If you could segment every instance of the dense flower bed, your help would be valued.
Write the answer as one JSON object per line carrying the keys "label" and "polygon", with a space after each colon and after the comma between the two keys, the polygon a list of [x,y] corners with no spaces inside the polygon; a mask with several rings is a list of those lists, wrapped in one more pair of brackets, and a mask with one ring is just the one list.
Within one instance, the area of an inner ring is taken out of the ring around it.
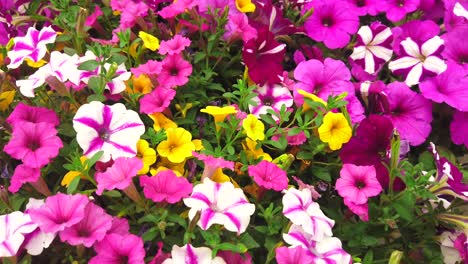
{"label": "dense flower bed", "polygon": [[0,254],[3,263],[203,263],[320,263],[468,263],[468,158],[468,0],[121,0],[99,1],[69,0],[2,0],[0,6],[0,139],[1,155]]}

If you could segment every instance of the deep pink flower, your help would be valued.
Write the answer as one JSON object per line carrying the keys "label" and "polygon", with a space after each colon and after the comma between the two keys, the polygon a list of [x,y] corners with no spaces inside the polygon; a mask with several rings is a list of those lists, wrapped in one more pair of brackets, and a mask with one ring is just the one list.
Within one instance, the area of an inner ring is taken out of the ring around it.
{"label": "deep pink flower", "polygon": [[378,7],[379,11],[385,12],[387,17],[390,21],[395,22],[399,21],[403,19],[407,13],[410,13],[414,11],[419,7],[420,1],[421,0],[386,0],[379,2]]}
{"label": "deep pink flower", "polygon": [[112,223],[111,227],[107,232],[107,234],[111,234],[113,233],[121,235],[125,235],[129,233],[130,228],[129,225],[128,220],[124,218],[114,217],[112,219]]}
{"label": "deep pink flower", "polygon": [[102,208],[92,203],[88,203],[85,209],[84,213],[84,217],[81,221],[76,224],[72,226],[67,228],[60,232],[60,237],[62,241],[67,242],[71,245],[78,245],[82,244],[86,247],[90,247],[97,242],[102,240],[112,225],[112,217],[105,212]]}
{"label": "deep pink flower", "polygon": [[31,106],[27,105],[20,101],[6,120],[14,129],[16,123],[23,121],[27,121],[33,123],[38,123],[43,122],[48,123],[54,126],[61,124],[57,115],[54,111],[44,107]]}
{"label": "deep pink flower", "polygon": [[364,16],[368,14],[374,16],[376,16],[379,12],[377,8],[380,3],[378,0],[346,0],[344,1],[348,2],[351,9],[350,12],[356,13],[359,16]]}
{"label": "deep pink flower", "polygon": [[276,260],[278,264],[297,264],[299,263],[310,264],[314,263],[314,260],[312,256],[310,256],[308,250],[307,250],[300,246],[292,247],[294,248],[289,248],[285,246],[280,247],[276,248]]}
{"label": "deep pink flower", "polygon": [[369,219],[368,205],[367,203],[363,204],[357,204],[355,203],[350,199],[345,198],[344,200],[344,204],[350,209],[350,211],[357,215],[363,221],[368,221]]}
{"label": "deep pink flower", "polygon": [[99,172],[95,174],[96,182],[97,180],[97,187],[96,194],[101,195],[104,190],[109,190],[118,189],[123,190],[129,186],[132,182],[132,178],[136,176],[138,171],[143,167],[142,161],[138,157],[128,158],[120,157],[115,160],[113,165],[110,167],[103,173]]}
{"label": "deep pink flower", "polygon": [[30,182],[32,183],[37,182],[37,181],[40,177],[40,168],[32,168],[27,166],[23,164],[19,164],[15,169],[13,176],[12,176],[10,185],[8,188],[9,192],[15,193],[21,188],[23,184]]}
{"label": "deep pink flower", "polygon": [[168,6],[165,7],[157,13],[157,14],[166,19],[172,18],[182,13],[187,9],[190,9],[194,7],[198,4],[198,0],[179,0],[174,2]]}
{"label": "deep pink flower", "polygon": [[170,104],[172,100],[176,95],[176,91],[171,88],[167,88],[163,86],[155,89],[150,93],[143,96],[140,100],[140,113],[151,114],[158,112],[163,112]]}
{"label": "deep pink flower", "polygon": [[96,5],[94,10],[92,14],[87,17],[85,21],[85,25],[91,27],[97,22],[98,17],[102,16],[104,14],[99,6],[100,5]]}
{"label": "deep pink flower", "polygon": [[271,32],[276,36],[288,35],[292,35],[301,30],[301,29],[296,27],[291,21],[291,20],[283,15],[283,9],[270,1],[257,1],[256,8],[255,12],[251,15],[249,15],[249,22],[254,28],[258,29],[262,27],[268,27]]}
{"label": "deep pink flower", "polygon": [[176,55],[181,53],[185,48],[190,46],[191,41],[187,38],[179,34],[176,34],[172,39],[165,41],[161,41],[159,50],[158,51],[159,54],[164,55],[168,54],[169,55]]}
{"label": "deep pink flower", "polygon": [[404,56],[404,51],[400,43],[409,37],[419,45],[421,45],[425,42],[434,37],[439,35],[440,31],[440,26],[433,21],[429,20],[412,20],[398,27],[392,28],[392,32],[394,37],[393,48],[396,55],[400,56]]}
{"label": "deep pink flower", "polygon": [[51,124],[42,122],[36,124],[29,122],[21,122],[15,126],[15,129],[13,130],[12,137],[8,143],[4,148],[4,151],[12,157],[23,161],[24,165],[34,168],[39,168],[48,164],[50,160],[58,155],[59,151],[63,144],[59,137],[56,136],[57,131]]}
{"label": "deep pink flower", "polygon": [[192,192],[193,188],[191,183],[189,183],[187,179],[183,177],[177,177],[172,170],[163,170],[156,175],[151,177],[145,176],[140,176],[140,183],[143,188],[143,190],[145,197],[154,201],[155,202],[160,202],[165,201],[172,204],[179,202],[183,198],[188,197]]}
{"label": "deep pink flower", "polygon": [[353,12],[350,12],[348,3],[344,1],[326,0],[317,0],[319,1],[314,1],[307,4],[304,9],[307,10],[314,8],[313,14],[305,21],[304,26],[307,35],[315,41],[323,41],[326,46],[331,49],[343,48],[349,43],[351,35],[357,32],[359,25],[359,18],[357,14]]}
{"label": "deep pink flower", "polygon": [[228,22],[225,27],[225,32],[223,36],[224,39],[229,42],[233,42],[236,40],[241,39],[245,43],[252,39],[257,38],[257,30],[249,24],[247,15],[242,13],[240,14],[233,14],[228,17]]}
{"label": "deep pink flower", "polygon": [[262,160],[261,162],[255,165],[248,166],[248,174],[253,177],[255,182],[260,186],[267,189],[272,189],[276,191],[282,191],[288,187],[288,180],[286,172],[273,163],[265,160]]}
{"label": "deep pink flower", "polygon": [[453,116],[453,119],[450,125],[450,132],[452,141],[456,144],[459,145],[463,144],[468,148],[468,112],[464,112],[456,111]]}
{"label": "deep pink flower", "polygon": [[39,208],[31,209],[29,212],[33,221],[37,223],[43,232],[55,233],[63,230],[80,222],[85,216],[85,208],[89,202],[89,198],[82,194],[68,195],[59,193],[55,195],[47,197],[44,205]]}
{"label": "deep pink flower", "polygon": [[464,72],[468,74],[468,46],[465,42],[465,39],[468,34],[468,28],[462,29],[452,31],[442,36],[445,42],[445,48],[442,53],[442,56],[449,61],[455,62],[456,63],[464,68]]}
{"label": "deep pink flower", "polygon": [[154,60],[148,60],[145,64],[141,64],[136,68],[132,68],[131,71],[135,76],[135,77],[139,77],[141,74],[145,74],[149,76],[153,75],[157,75],[161,72],[162,68],[162,64],[160,61]]}
{"label": "deep pink flower", "polygon": [[168,55],[162,62],[162,69],[157,78],[159,84],[169,88],[174,88],[178,86],[182,86],[188,82],[188,78],[192,72],[192,65],[187,61],[183,59],[181,55]]}
{"label": "deep pink flower", "polygon": [[221,257],[226,263],[246,264],[250,264],[252,263],[252,259],[251,255],[247,252],[243,254],[237,253],[227,250],[220,250],[219,252],[218,250],[217,256]]}
{"label": "deep pink flower", "polygon": [[288,143],[288,145],[295,146],[301,145],[307,141],[307,138],[304,132],[302,131],[301,131],[297,134],[293,135],[289,135],[288,132],[289,130],[293,128],[297,128],[298,127],[294,127],[290,128],[286,128],[284,129],[284,133],[280,134],[277,134],[273,135],[271,139],[275,141],[279,140],[282,135],[284,135],[285,136]]}
{"label": "deep pink flower", "polygon": [[382,188],[376,177],[376,169],[372,166],[357,166],[353,164],[344,164],[340,172],[340,178],[336,182],[335,187],[341,197],[348,199],[353,202],[357,204],[366,204],[369,197],[377,196],[382,190]]}
{"label": "deep pink flower", "polygon": [[141,18],[146,16],[148,12],[148,7],[145,2],[135,2],[131,0],[111,0],[111,6],[114,11],[120,11],[120,28],[123,29],[131,28],[135,25],[138,18]]}
{"label": "deep pink flower", "polygon": [[91,264],[118,264],[122,263],[135,264],[139,264],[144,263],[145,251],[143,247],[143,240],[139,237],[135,235],[131,234],[123,235],[115,234],[111,234],[104,237],[104,239],[95,245],[94,248],[98,256],[93,257],[89,262]]}

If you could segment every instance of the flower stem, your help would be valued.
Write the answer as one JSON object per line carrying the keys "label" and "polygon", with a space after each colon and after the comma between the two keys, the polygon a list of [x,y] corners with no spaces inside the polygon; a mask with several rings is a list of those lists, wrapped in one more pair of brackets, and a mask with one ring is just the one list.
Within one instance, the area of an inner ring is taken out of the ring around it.
{"label": "flower stem", "polygon": [[34,188],[35,189],[40,193],[47,197],[47,196],[51,196],[52,194],[47,185],[42,177],[41,177],[35,182],[30,182],[30,183]]}

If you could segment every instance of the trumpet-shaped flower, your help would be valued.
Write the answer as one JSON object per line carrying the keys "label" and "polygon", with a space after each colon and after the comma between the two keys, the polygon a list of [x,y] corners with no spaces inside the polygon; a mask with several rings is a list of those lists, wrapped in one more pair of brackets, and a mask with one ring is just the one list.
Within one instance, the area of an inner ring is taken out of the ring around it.
{"label": "trumpet-shaped flower", "polygon": [[276,248],[275,253],[276,251],[276,260],[278,264],[295,264],[299,263],[310,264],[314,263],[314,262],[313,258],[309,255],[308,251],[302,247],[301,246],[291,247],[281,246],[283,247],[280,247]]}
{"label": "trumpet-shaped flower", "polygon": [[288,179],[285,171],[278,167],[278,165],[268,161],[262,160],[261,162],[255,165],[248,166],[248,171],[249,175],[253,177],[255,182],[259,185],[267,189],[272,189],[276,191],[282,191],[288,187]]}
{"label": "trumpet-shaped flower", "polygon": [[322,240],[325,236],[333,236],[332,229],[335,221],[324,215],[320,208],[319,204],[313,201],[311,191],[308,189],[304,189],[300,191],[294,188],[291,188],[284,192],[284,195],[282,199],[283,207],[283,213],[293,224],[301,226],[307,234],[311,234],[311,239],[318,241]]}
{"label": "trumpet-shaped flower", "polygon": [[153,85],[150,78],[145,74],[140,74],[137,76],[136,74],[132,76],[131,81],[131,87],[127,82],[127,87],[126,89],[127,93],[132,94],[146,94],[150,93],[153,89]]}
{"label": "trumpet-shaped flower", "polygon": [[45,55],[47,51],[46,44],[54,43],[56,38],[56,33],[51,26],[47,26],[49,27],[44,27],[39,31],[32,27],[30,27],[24,37],[18,37],[14,38],[15,45],[12,50],[8,52],[8,56],[12,62],[6,67],[12,69],[18,68],[25,59],[29,59],[34,62],[39,62]]}
{"label": "trumpet-shaped flower", "polygon": [[143,42],[144,47],[145,47],[153,51],[156,51],[160,46],[159,39],[156,37],[143,31],[140,31],[138,35],[142,40]]}
{"label": "trumpet-shaped flower", "polygon": [[178,264],[182,263],[199,264],[227,264],[221,257],[212,258],[212,250],[206,247],[194,248],[190,243],[181,247],[174,244],[171,253],[171,258],[165,260],[162,264]]}
{"label": "trumpet-shaped flower", "polygon": [[319,138],[324,142],[328,143],[331,150],[337,150],[341,148],[343,143],[347,143],[350,139],[352,135],[352,130],[348,122],[342,113],[338,113],[328,112],[323,119],[323,124],[318,128]]}
{"label": "trumpet-shaped flower", "polygon": [[[267,110],[270,109],[278,113],[279,113],[282,106],[285,106],[287,108],[291,107],[293,103],[293,98],[290,91],[287,87],[278,84],[272,85],[267,84],[260,87],[255,90],[258,95],[251,100],[257,105],[249,105],[249,112],[259,118],[261,118],[260,115],[267,114]],[[278,117],[273,116],[274,120]]]}
{"label": "trumpet-shaped flower", "polygon": [[153,121],[154,122],[153,127],[155,131],[159,131],[162,129],[169,130],[167,129],[173,128],[173,129],[177,128],[177,124],[173,121],[165,116],[164,114],[157,112],[149,115],[148,115]]}
{"label": "trumpet-shaped flower", "polygon": [[[30,255],[40,255],[44,249],[44,248],[48,248],[55,238],[57,234],[53,233],[47,233],[41,230],[38,225],[38,228],[31,233],[26,237],[27,242],[24,245],[24,247]],[[32,209],[41,207],[44,203],[44,199],[38,199],[30,198],[26,206],[24,213],[29,214],[29,210]]]}
{"label": "trumpet-shaped flower", "polygon": [[242,126],[247,135],[247,137],[255,141],[258,140],[264,140],[265,136],[264,132],[265,128],[264,124],[259,120],[258,120],[256,116],[252,114],[250,114],[242,121]]}
{"label": "trumpet-shaped flower", "polygon": [[119,103],[109,106],[97,101],[82,105],[78,110],[73,120],[73,126],[77,134],[77,142],[83,150],[85,156],[90,157],[100,150],[104,152],[99,161],[106,162],[112,158],[116,159],[120,157],[133,157],[137,154],[136,149],[137,142],[145,130],[144,125],[137,113],[131,110],[127,110],[123,104]]}
{"label": "trumpet-shaped flower", "polygon": [[208,178],[205,178],[202,184],[196,185],[190,197],[184,199],[185,205],[191,208],[189,212],[189,217],[191,221],[194,218],[198,211],[200,211],[200,219],[197,224],[204,230],[206,230],[213,224],[221,224],[228,230],[239,234],[245,231],[250,221],[250,216],[255,212],[255,205],[250,203],[249,203],[242,190],[234,187],[234,185],[230,182],[217,183]]}
{"label": "trumpet-shaped flower", "polygon": [[119,157],[115,160],[113,165],[104,172],[96,172],[95,176],[97,183],[97,187],[96,194],[101,195],[104,189],[109,190],[118,189],[123,190],[129,186],[132,182],[132,178],[136,176],[138,171],[143,167],[142,161],[136,157],[130,158]]}
{"label": "trumpet-shaped flower", "polygon": [[10,185],[8,188],[9,192],[15,193],[21,188],[23,184],[30,182],[30,183],[34,183],[38,181],[40,177],[40,168],[32,168],[27,166],[23,164],[19,164],[15,169],[13,176],[12,176]]}
{"label": "trumpet-shaped flower", "polygon": [[177,177],[175,173],[171,170],[166,170],[158,172],[155,176],[150,177],[146,176],[140,176],[140,183],[143,188],[144,193],[147,198],[152,200],[155,202],[159,202],[166,201],[172,204],[179,202],[183,198],[188,197],[192,192],[192,184],[188,182],[187,178],[181,177]]}
{"label": "trumpet-shaped flower", "polygon": [[174,88],[178,86],[182,86],[188,82],[188,78],[192,72],[192,65],[188,61],[184,60],[180,54],[173,55],[168,55],[162,62],[162,71],[158,74],[157,79],[160,85],[163,85],[168,88]]}
{"label": "trumpet-shaped flower", "polygon": [[159,51],[159,54],[164,55],[166,54],[171,55],[180,54],[186,47],[190,46],[191,41],[187,38],[179,34],[177,34],[171,39],[166,41],[162,41],[161,44]]}
{"label": "trumpet-shaped flower", "polygon": [[38,225],[33,221],[32,221],[30,216],[19,211],[14,212],[9,214],[4,215],[0,215],[0,257],[11,257],[16,255],[19,249],[25,240],[25,236],[31,233],[37,229]]}
{"label": "trumpet-shaped flower", "polygon": [[15,124],[25,121],[33,123],[39,123],[43,122],[48,123],[54,126],[60,125],[59,119],[56,113],[52,110],[48,109],[44,107],[31,106],[27,105],[20,101],[6,120],[14,129]]}
{"label": "trumpet-shaped flower", "polygon": [[216,123],[221,122],[223,122],[225,118],[229,115],[238,113],[238,110],[233,106],[226,106],[222,107],[214,106],[208,106],[205,108],[200,110],[200,112],[209,114],[213,116],[215,121],[216,126],[216,129],[219,129],[219,127]]}
{"label": "trumpet-shaped flower", "polygon": [[140,99],[140,113],[151,114],[157,112],[163,112],[170,104],[172,100],[176,95],[176,91],[170,88],[168,88],[164,87],[159,87],[155,89],[150,93],[146,95]]}
{"label": "trumpet-shaped flower", "polygon": [[109,264],[117,264],[121,263],[136,264],[144,263],[145,251],[143,247],[143,240],[138,236],[131,234],[121,234],[113,233],[105,236],[103,240],[98,243],[94,246],[97,255],[92,258],[89,262],[91,264],[100,264],[104,263]]}
{"label": "trumpet-shaped flower", "polygon": [[227,168],[231,170],[234,170],[234,162],[230,161],[228,161],[220,157],[215,157],[203,154],[198,154],[197,152],[193,152],[193,156],[197,158],[199,160],[204,162],[204,169],[202,177],[202,180],[207,177],[212,178],[210,177],[214,174],[217,169]]}
{"label": "trumpet-shaped flower", "polygon": [[357,166],[353,164],[344,164],[340,172],[340,178],[336,182],[335,188],[336,188],[340,196],[349,200],[357,204],[363,204],[367,203],[368,198],[378,195],[382,190],[382,188],[379,183],[376,176],[376,169],[372,166]]}
{"label": "trumpet-shaped flower", "polygon": [[248,138],[246,138],[242,145],[248,157],[248,158],[257,159],[261,157],[264,160],[268,161],[272,161],[272,158],[268,153],[264,152],[262,148],[257,148],[257,142]]}
{"label": "trumpet-shaped flower", "polygon": [[255,4],[250,0],[235,0],[236,6],[236,7],[239,11],[243,13],[254,12],[256,8]]}
{"label": "trumpet-shaped flower", "polygon": [[135,68],[132,68],[131,71],[136,77],[138,77],[142,74],[146,74],[147,75],[152,76],[156,75],[160,73],[162,69],[162,63],[156,60],[149,60],[144,64],[142,64]]}
{"label": "trumpet-shaped flower", "polygon": [[192,151],[196,150],[195,149],[195,144],[191,141],[192,137],[191,133],[183,128],[168,128],[166,132],[167,139],[159,143],[157,147],[157,151],[160,156],[165,157],[171,162],[176,163],[183,162],[187,158],[192,156]]}
{"label": "trumpet-shaped flower", "polygon": [[141,160],[143,164],[142,170],[138,171],[138,175],[142,175],[148,173],[149,169],[150,166],[156,162],[156,151],[152,148],[149,147],[149,143],[145,140],[141,139],[137,142],[137,157],[141,159]]}

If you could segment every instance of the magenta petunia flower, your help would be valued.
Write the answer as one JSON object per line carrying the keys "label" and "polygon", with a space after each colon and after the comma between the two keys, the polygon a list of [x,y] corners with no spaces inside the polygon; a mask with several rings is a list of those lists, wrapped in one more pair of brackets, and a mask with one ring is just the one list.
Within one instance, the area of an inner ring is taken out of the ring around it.
{"label": "magenta petunia flower", "polygon": [[449,61],[455,62],[457,64],[463,67],[465,73],[468,73],[468,45],[465,45],[466,36],[468,35],[468,28],[466,29],[455,30],[443,35],[442,38],[444,39],[445,47],[442,53],[442,56]]}
{"label": "magenta petunia flower", "polygon": [[71,245],[83,245],[86,247],[90,247],[97,242],[102,240],[112,225],[112,217],[105,212],[102,208],[92,203],[88,203],[85,208],[85,212],[84,217],[81,221],[76,224],[72,226],[67,228],[60,232],[60,237],[63,242],[67,242]]}
{"label": "magenta petunia flower", "polygon": [[60,124],[59,118],[55,112],[45,107],[30,106],[23,103],[24,102],[19,102],[6,120],[14,129],[15,124],[25,121],[33,123],[39,123],[43,122],[48,123],[54,126],[56,126]]}
{"label": "magenta petunia flower", "polygon": [[34,183],[38,181],[40,177],[40,168],[32,168],[27,166],[23,164],[21,164],[16,167],[12,177],[11,180],[10,185],[8,188],[9,192],[16,193],[21,188],[23,184],[28,183]]}
{"label": "magenta petunia flower", "polygon": [[464,0],[445,0],[444,3],[445,8],[444,17],[444,23],[445,27],[448,32],[459,30],[464,30],[468,29],[468,11],[467,13],[468,7],[468,3]]}
{"label": "magenta petunia flower", "polygon": [[[277,84],[266,84],[261,86],[254,90],[257,95],[256,97],[252,98],[252,102],[257,105],[249,104],[249,112],[259,118],[261,118],[260,115],[267,114],[267,110],[270,109],[278,113],[279,113],[282,106],[285,106],[287,109],[292,106],[293,102],[293,98],[289,89],[283,85]],[[275,116],[271,116],[275,119],[278,118]]]}
{"label": "magenta petunia flower", "polygon": [[217,254],[217,256],[222,258],[226,263],[246,264],[252,264],[252,256],[248,253],[250,252],[246,252],[242,254],[240,253],[236,253],[232,251],[226,250],[219,250]]}
{"label": "magenta petunia flower", "polygon": [[185,48],[190,46],[191,41],[187,38],[179,34],[176,34],[172,39],[165,41],[161,41],[159,50],[158,51],[159,54],[164,55],[168,54],[169,55],[176,55],[181,53]]}
{"label": "magenta petunia flower", "polygon": [[157,80],[159,84],[164,86],[168,88],[174,88],[178,86],[182,86],[188,82],[188,78],[192,72],[192,65],[188,61],[184,60],[180,54],[176,55],[168,55],[162,62],[162,69],[158,76],[157,75]]}
{"label": "magenta petunia flower", "polygon": [[379,71],[383,65],[385,63],[391,59],[393,53],[391,45],[393,38],[391,30],[379,22],[374,22],[369,26],[363,26],[359,29],[357,43],[354,48],[353,52],[350,57],[368,73],[373,74]]}
{"label": "magenta petunia flower", "polygon": [[248,174],[253,177],[255,182],[260,186],[266,189],[272,189],[276,191],[282,191],[288,187],[288,180],[286,172],[273,163],[265,160],[262,160],[261,162],[255,165],[250,165],[248,168]]}
{"label": "magenta petunia flower", "polygon": [[252,39],[255,39],[257,36],[257,30],[249,24],[248,18],[246,14],[240,13],[242,14],[233,14],[228,16],[228,22],[225,27],[225,32],[223,36],[224,39],[229,42],[233,42],[240,39],[245,43]]}
{"label": "magenta petunia flower", "polygon": [[282,76],[283,68],[281,63],[282,63],[286,50],[286,45],[276,41],[273,33],[266,27],[257,28],[257,37],[246,42],[243,47],[242,56],[245,63],[248,69],[248,75],[254,82],[260,85],[264,85],[266,83],[276,83],[280,82],[279,76]]}
{"label": "magenta petunia flower", "polygon": [[170,104],[172,100],[176,95],[176,91],[170,88],[167,88],[163,86],[155,89],[150,93],[143,96],[140,100],[140,113],[151,114],[158,112],[163,112]]}
{"label": "magenta petunia flower", "polygon": [[191,9],[197,5],[199,1],[195,0],[178,0],[165,7],[157,13],[163,18],[166,19],[172,18],[182,13],[187,9]]}
{"label": "magenta petunia flower", "polygon": [[34,221],[32,221],[30,216],[19,211],[16,211],[9,214],[0,215],[0,257],[11,257],[16,256],[21,246],[22,246],[26,236],[36,230],[38,226]]}
{"label": "magenta petunia flower", "polygon": [[86,19],[85,22],[85,26],[94,27],[92,26],[97,24],[96,23],[99,17],[103,15],[105,15],[104,14],[99,6],[100,5],[96,5],[94,8],[93,14],[92,12]]}
{"label": "magenta petunia flower", "polygon": [[205,178],[202,184],[199,184],[194,187],[193,192],[189,198],[185,198],[184,202],[186,206],[190,207],[189,218],[191,221],[200,210],[201,214],[198,224],[203,230],[207,230],[212,224],[221,224],[228,230],[239,234],[245,231],[250,221],[250,216],[255,212],[255,205],[248,202],[241,188],[235,188],[233,184],[230,182],[217,183],[208,178]]}
{"label": "magenta petunia flower", "polygon": [[313,202],[310,189],[304,189],[300,191],[294,188],[290,188],[286,191],[284,191],[284,195],[282,199],[283,209],[283,213],[293,224],[301,226],[313,239],[318,241],[323,239],[324,237],[333,235],[332,228],[334,224],[334,220],[331,219],[324,215],[320,208],[319,203]]}
{"label": "magenta petunia flower", "polygon": [[123,190],[129,186],[130,186],[132,182],[132,178],[136,176],[138,171],[143,167],[143,163],[139,158],[135,157],[131,158],[120,157],[115,160],[113,165],[104,172],[96,172],[95,176],[97,183],[97,187],[96,194],[101,195],[104,190],[111,190],[118,189]]}
{"label": "magenta petunia flower", "polygon": [[380,2],[379,1],[378,7],[379,11],[387,13],[386,14],[386,16],[390,21],[395,22],[402,20],[406,15],[406,14],[410,13],[414,11],[419,7],[420,1],[421,0],[385,0]]}
{"label": "magenta petunia flower", "polygon": [[414,92],[406,85],[400,82],[393,82],[387,86],[387,91],[390,108],[390,112],[385,115],[392,120],[393,124],[401,135],[401,138],[409,141],[410,145],[415,146],[422,144],[428,136],[431,130],[432,112],[432,105],[429,100],[426,99],[421,95]]}
{"label": "magenta petunia flower", "polygon": [[134,157],[137,153],[136,148],[138,140],[145,130],[144,125],[139,116],[135,111],[127,110],[123,104],[119,103],[109,106],[97,101],[93,101],[80,107],[74,117],[73,122],[73,126],[77,134],[77,142],[83,150],[85,156],[90,157],[100,150],[104,152],[99,161],[106,162],[112,158],[116,159],[120,157]]}
{"label": "magenta petunia flower", "polygon": [[357,204],[366,204],[369,197],[377,196],[382,190],[382,188],[376,177],[376,169],[372,166],[357,166],[353,164],[344,164],[340,172],[340,178],[336,182],[335,188],[338,192],[340,196],[353,202]]}
{"label": "magenta petunia flower", "polygon": [[358,204],[354,202],[350,199],[346,198],[344,198],[344,203],[348,208],[349,210],[358,216],[363,221],[368,221],[369,219],[368,204],[366,203],[362,204]]}
{"label": "magenta petunia flower", "polygon": [[10,58],[11,62],[7,67],[11,69],[18,68],[25,59],[29,59],[35,62],[39,62],[45,55],[47,51],[46,45],[55,42],[56,37],[56,33],[51,26],[47,26],[49,27],[44,27],[39,31],[32,27],[29,28],[25,36],[21,37],[15,37],[14,40],[15,44],[12,50],[8,52],[7,56]]}
{"label": "magenta petunia flower", "polygon": [[295,127],[288,128],[284,128],[283,133],[274,134],[271,138],[271,140],[277,141],[278,140],[284,135],[285,136],[288,143],[288,145],[295,146],[301,145],[307,141],[307,138],[304,132],[305,131],[300,131],[298,134],[294,135],[288,135],[288,131],[297,127],[298,126],[293,126]]}
{"label": "magenta petunia flower", "polygon": [[135,264],[139,264],[144,263],[145,251],[143,247],[143,240],[138,236],[131,234],[121,235],[113,233],[115,234],[110,234],[104,237],[104,239],[95,245],[94,248],[97,254],[89,262],[89,264],[100,264],[104,263],[109,264],[118,264],[122,263]]}
{"label": "magenta petunia flower", "polygon": [[314,40],[319,42],[323,41],[326,46],[331,49],[343,48],[349,43],[351,35],[357,32],[359,25],[359,18],[357,14],[353,12],[350,12],[349,4],[345,1],[325,0],[318,0],[306,4],[304,10],[314,9],[313,14],[305,21],[304,26],[306,34]]}
{"label": "magenta petunia flower", "polygon": [[290,264],[305,263],[310,264],[314,263],[314,260],[312,256],[310,256],[308,250],[307,250],[301,246],[291,247],[282,246],[275,249],[276,255],[276,260],[278,264]]}
{"label": "magenta petunia flower", "polygon": [[257,29],[263,27],[267,27],[275,36],[290,35],[297,33],[300,29],[295,26],[291,21],[291,20],[283,15],[283,8],[274,4],[270,1],[256,1],[256,11],[250,16],[249,14],[249,24],[253,27]]}
{"label": "magenta petunia flower", "polygon": [[222,258],[218,256],[213,258],[212,255],[212,250],[206,247],[202,247],[196,248],[191,245],[192,244],[188,244],[180,247],[174,244],[171,253],[171,258],[165,260],[162,264],[177,264],[181,263],[200,264],[227,264]]}
{"label": "magenta petunia flower", "polygon": [[135,77],[139,77],[141,74],[145,74],[149,76],[156,75],[158,75],[162,70],[162,64],[160,61],[154,60],[148,60],[145,64],[141,64],[136,68],[132,68],[131,71],[135,76]]}
{"label": "magenta petunia flower", "polygon": [[221,168],[222,169],[226,168],[230,170],[234,170],[234,162],[225,160],[224,158],[220,157],[215,157],[208,155],[203,154],[193,151],[192,154],[195,157],[199,160],[204,162],[204,170],[201,178],[203,182],[204,178],[210,178],[214,174],[216,170]]}
{"label": "magenta petunia flower", "polygon": [[368,14],[374,16],[376,16],[379,12],[377,7],[381,2],[377,0],[345,0],[349,5],[351,10],[349,11],[355,13],[359,16],[364,16]]}
{"label": "magenta petunia flower", "polygon": [[55,195],[47,197],[45,201],[45,204],[38,208],[30,209],[29,213],[31,216],[32,220],[38,224],[42,231],[50,233],[55,233],[61,231],[74,225],[81,221],[85,216],[85,208],[89,202],[89,198],[82,194],[68,195],[59,193]]}
{"label": "magenta petunia flower", "polygon": [[57,131],[51,124],[43,122],[35,124],[30,122],[21,122],[16,124],[15,128],[13,131],[12,136],[8,144],[4,146],[4,151],[12,157],[19,160],[22,160],[25,165],[32,168],[39,168],[48,164],[52,158],[54,158],[59,154],[59,149],[63,147],[63,143],[57,135]]}
{"label": "magenta petunia flower", "polygon": [[145,176],[140,176],[140,183],[143,188],[143,190],[145,197],[154,201],[155,202],[161,202],[165,201],[171,204],[179,202],[182,198],[186,198],[191,194],[193,189],[192,185],[186,178],[182,177],[177,177],[172,170],[163,170],[156,175],[151,177]]}
{"label": "magenta petunia flower", "polygon": [[468,149],[468,133],[465,132],[468,131],[468,112],[464,112],[456,111],[453,116],[453,119],[450,125],[450,132],[452,141],[456,144],[459,145],[464,144]]}
{"label": "magenta petunia flower", "polygon": [[136,23],[138,19],[146,16],[148,12],[148,5],[144,2],[135,2],[131,0],[111,0],[111,6],[114,11],[120,11],[120,29],[127,29],[133,27]]}

